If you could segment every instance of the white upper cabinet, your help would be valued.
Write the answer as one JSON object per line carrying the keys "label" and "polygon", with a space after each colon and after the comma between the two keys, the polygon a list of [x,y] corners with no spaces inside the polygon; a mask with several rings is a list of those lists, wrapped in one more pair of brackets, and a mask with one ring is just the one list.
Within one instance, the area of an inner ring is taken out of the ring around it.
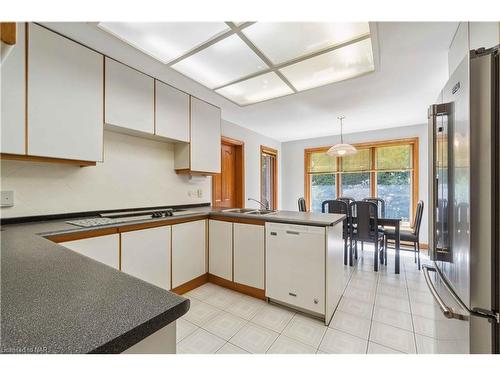
{"label": "white upper cabinet", "polygon": [[[1,129],[1,153],[25,154],[25,29],[26,25],[23,23],[17,23],[17,37],[16,44],[11,47],[6,58],[1,64]],[[2,49],[6,46],[2,45]]]}
{"label": "white upper cabinet", "polygon": [[216,173],[220,173],[221,147],[221,109],[191,96],[191,171],[198,171]]}
{"label": "white upper cabinet", "polygon": [[105,123],[111,125],[129,130],[152,134],[154,134],[154,79],[144,74],[125,65],[108,58],[105,58]]}
{"label": "white upper cabinet", "polygon": [[163,226],[165,227],[152,228],[127,232],[121,234],[121,269],[122,271],[166,290],[170,290],[171,250],[171,226]]}
{"label": "white upper cabinet", "polygon": [[102,161],[103,145],[103,56],[83,46],[35,24],[29,24],[28,43],[28,140],[28,155],[67,159],[93,161]]}
{"label": "white upper cabinet", "polygon": [[190,145],[176,145],[175,166],[176,170],[184,170],[187,172],[220,173],[221,143],[221,109],[197,98],[191,97],[191,122]]}
{"label": "white upper cabinet", "polygon": [[184,142],[189,142],[189,135],[190,102],[189,95],[162,82],[155,80],[156,96],[156,110],[155,114],[156,118],[156,123],[155,134],[162,137]]}

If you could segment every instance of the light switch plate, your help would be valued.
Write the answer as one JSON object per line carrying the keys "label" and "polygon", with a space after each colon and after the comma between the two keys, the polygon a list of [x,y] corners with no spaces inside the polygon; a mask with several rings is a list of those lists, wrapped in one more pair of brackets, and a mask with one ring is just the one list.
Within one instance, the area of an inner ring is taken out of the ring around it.
{"label": "light switch plate", "polygon": [[1,191],[0,196],[0,206],[3,207],[10,207],[14,206],[14,191]]}

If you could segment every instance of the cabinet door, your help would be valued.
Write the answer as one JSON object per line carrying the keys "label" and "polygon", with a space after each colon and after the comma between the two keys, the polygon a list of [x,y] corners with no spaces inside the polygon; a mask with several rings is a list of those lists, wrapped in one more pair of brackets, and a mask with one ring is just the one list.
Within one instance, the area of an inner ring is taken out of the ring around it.
{"label": "cabinet door", "polygon": [[171,230],[170,226],[160,227],[121,233],[121,269],[122,271],[159,287],[170,290],[170,264]]}
{"label": "cabinet door", "polygon": [[102,161],[103,143],[103,56],[70,40],[37,25],[29,24],[28,49],[28,155],[91,161]]}
{"label": "cabinet door", "polygon": [[71,241],[61,243],[62,246],[107,265],[116,269],[119,269],[119,235],[117,234],[108,235]]}
{"label": "cabinet door", "polygon": [[15,45],[10,47],[9,53],[6,59],[0,64],[1,84],[1,153],[25,154],[25,29],[26,25],[23,23],[17,23],[17,41]]}
{"label": "cabinet door", "polygon": [[232,281],[233,261],[233,224],[229,222],[213,220],[209,220],[209,273],[231,281]]}
{"label": "cabinet door", "polygon": [[190,169],[193,171],[198,171],[216,173],[220,173],[221,143],[221,109],[191,96],[191,141],[190,146],[191,158]]}
{"label": "cabinet door", "polygon": [[171,139],[185,142],[189,142],[189,95],[185,93],[159,81],[155,81],[156,89],[156,123],[155,134],[164,137]]}
{"label": "cabinet door", "polygon": [[235,223],[234,226],[234,282],[246,285],[260,289],[264,289],[264,276],[265,272],[264,257],[264,226],[247,224]]}
{"label": "cabinet door", "polygon": [[207,272],[206,257],[206,220],[197,221],[173,225],[172,228],[172,288],[175,288],[204,274]]}
{"label": "cabinet door", "polygon": [[125,65],[110,59],[106,57],[105,72],[105,123],[133,131],[137,131],[154,134],[154,79]]}

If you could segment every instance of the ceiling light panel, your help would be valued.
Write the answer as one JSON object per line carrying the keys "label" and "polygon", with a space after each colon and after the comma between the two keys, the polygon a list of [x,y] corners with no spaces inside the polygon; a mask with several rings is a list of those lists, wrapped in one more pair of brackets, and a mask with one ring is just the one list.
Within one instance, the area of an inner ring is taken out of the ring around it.
{"label": "ceiling light panel", "polygon": [[218,87],[256,72],[264,70],[268,68],[266,64],[236,35],[232,35],[192,55],[172,65],[172,68],[212,89]]}
{"label": "ceiling light panel", "polygon": [[340,44],[370,33],[368,22],[348,23],[294,22],[273,23],[257,22],[241,31],[275,64],[278,64]]}
{"label": "ceiling light panel", "polygon": [[179,22],[157,23],[150,22],[146,23],[132,22],[102,22],[98,24],[99,27],[147,54],[164,63],[167,63],[181,56],[218,35],[229,30],[229,28],[224,22]]}
{"label": "ceiling light panel", "polygon": [[216,92],[229,99],[241,105],[246,105],[286,95],[294,93],[273,71],[250,79],[227,86],[217,90]]}
{"label": "ceiling light panel", "polygon": [[281,69],[280,70],[296,89],[300,91],[355,77],[370,72],[374,71],[374,64],[372,46],[370,37],[361,41],[306,60],[300,62]]}

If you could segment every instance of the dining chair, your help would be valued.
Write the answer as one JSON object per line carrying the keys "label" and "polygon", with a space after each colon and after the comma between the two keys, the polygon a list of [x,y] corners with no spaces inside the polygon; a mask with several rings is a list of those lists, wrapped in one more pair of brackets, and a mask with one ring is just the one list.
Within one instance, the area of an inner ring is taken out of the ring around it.
{"label": "dining chair", "polygon": [[363,201],[371,202],[376,204],[378,208],[378,211],[379,217],[385,217],[385,202],[383,199],[376,197],[372,197],[368,198],[364,198]]}
{"label": "dining chair", "polygon": [[305,212],[307,211],[306,206],[306,202],[304,198],[303,197],[299,197],[301,198],[298,198],[298,208],[299,212]]}
{"label": "dining chair", "polygon": [[[413,243],[413,251],[415,255],[415,264],[418,260],[418,270],[422,269],[421,268],[420,259],[420,252],[419,235],[422,218],[423,216],[424,203],[421,199],[417,204],[417,208],[416,208],[413,226],[409,231],[404,229],[400,230],[400,240]],[[387,249],[389,240],[395,241],[395,228],[384,228],[385,240],[385,248]],[[402,248],[401,248],[401,250],[407,250]],[[387,256],[385,259],[387,260]]]}
{"label": "dining chair", "polygon": [[384,233],[378,230],[378,208],[375,203],[363,201],[354,201],[349,206],[349,212],[353,222],[355,221],[356,226],[351,226],[351,241],[355,241],[357,247],[357,241],[370,242],[374,243],[374,271],[378,272],[379,257],[383,257],[384,247]]}
{"label": "dining chair", "polygon": [[344,250],[344,265],[347,265],[348,261],[348,241],[350,237],[349,235],[350,231],[349,230],[349,212],[347,203],[343,201],[337,200],[324,200],[321,205],[322,213],[329,213],[342,214],[347,215],[343,222],[343,228]]}

